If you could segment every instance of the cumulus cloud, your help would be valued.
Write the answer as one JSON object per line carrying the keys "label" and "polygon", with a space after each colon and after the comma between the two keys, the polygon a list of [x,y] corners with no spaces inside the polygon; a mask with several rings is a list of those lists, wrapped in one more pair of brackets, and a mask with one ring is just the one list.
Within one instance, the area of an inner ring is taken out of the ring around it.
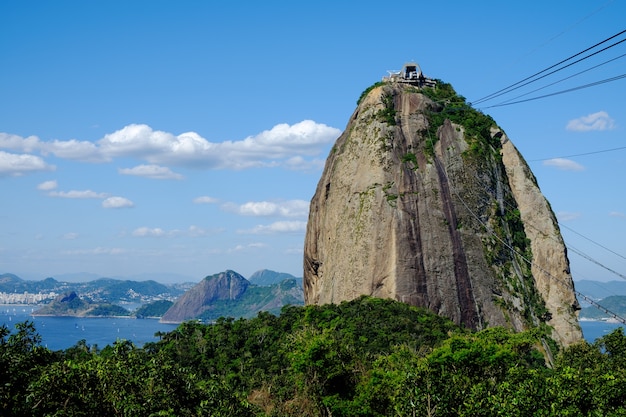
{"label": "cumulus cloud", "polygon": [[196,204],[213,204],[219,202],[219,200],[215,198],[208,196],[201,196],[196,198],[192,201]]}
{"label": "cumulus cloud", "polygon": [[118,169],[118,172],[123,175],[130,175],[143,177],[153,179],[171,179],[180,180],[184,178],[184,176],[180,174],[173,172],[170,168],[157,165],[141,165],[131,168],[126,168]]}
{"label": "cumulus cloud", "polygon": [[81,190],[83,191],[75,190],[69,191],[50,191],[48,194],[49,196],[54,197],[74,199],[102,199],[107,198],[107,193],[101,193],[95,192],[91,190]]}
{"label": "cumulus cloud", "polygon": [[117,196],[113,196],[104,199],[102,203],[102,207],[107,208],[129,208],[134,207],[134,203],[130,200],[126,198]]}
{"label": "cumulus cloud", "polygon": [[35,136],[30,136],[26,138],[16,135],[0,132],[0,148],[4,149],[8,149],[15,150],[23,152],[30,153],[38,149],[40,142],[39,138]]}
{"label": "cumulus cloud", "polygon": [[58,185],[56,180],[50,180],[42,183],[38,184],[37,189],[40,190],[44,191],[48,191],[56,189]]}
{"label": "cumulus cloud", "polygon": [[613,211],[609,213],[609,216],[613,217],[622,218],[626,218],[626,214],[625,213],[616,211]]}
{"label": "cumulus cloud", "polygon": [[585,169],[585,167],[571,160],[563,158],[553,158],[555,159],[550,159],[543,162],[543,165],[548,166],[554,167],[561,170],[574,171],[581,171]]}
{"label": "cumulus cloud", "polygon": [[234,212],[241,215],[248,216],[271,216],[294,217],[305,217],[308,215],[309,205],[309,201],[299,200],[289,200],[291,201],[275,202],[264,201],[256,202],[249,202],[239,205],[232,203],[225,204],[223,208],[228,211]]}
{"label": "cumulus cloud", "polygon": [[302,221],[278,221],[268,225],[259,225],[249,230],[241,230],[237,233],[246,234],[264,234],[301,233],[306,231],[306,222]]}
{"label": "cumulus cloud", "polygon": [[566,124],[566,129],[570,131],[577,131],[581,132],[588,131],[601,131],[615,129],[615,121],[604,110],[575,119],[571,120]]}
{"label": "cumulus cloud", "polygon": [[73,139],[72,140],[64,141],[56,140],[49,142],[41,142],[38,147],[41,152],[45,155],[52,154],[59,158],[84,161],[89,162],[104,162],[109,160],[106,155],[102,155],[97,145],[88,141],[80,141]]}
{"label": "cumulus cloud", "polygon": [[56,170],[55,166],[47,164],[41,157],[27,154],[16,154],[0,151],[0,177],[5,176],[20,176],[28,173],[40,171],[47,171]]}
{"label": "cumulus cloud", "polygon": [[57,140],[46,142],[34,137],[22,138],[16,135],[4,134],[0,137],[0,148],[19,149],[25,152],[33,152],[38,151],[45,155],[52,154],[56,157],[91,162],[99,162],[110,161],[118,157],[130,157],[145,161],[152,165],[188,166],[205,169],[243,169],[255,167],[283,166],[294,169],[301,169],[312,164],[319,166],[320,160],[314,158],[322,152],[324,146],[336,139],[341,130],[309,120],[305,120],[292,125],[279,124],[270,129],[238,141],[211,142],[194,132],[188,132],[177,135],[167,132],[155,130],[144,124],[131,124],[105,136],[96,142],[73,140],[61,141]]}
{"label": "cumulus cloud", "polygon": [[126,208],[134,207],[134,203],[130,200],[126,198],[118,196],[110,196],[106,193],[87,190],[55,191],[59,184],[54,180],[42,182],[36,188],[43,191],[48,191],[47,195],[51,197],[74,199],[102,199],[102,207],[107,209]]}

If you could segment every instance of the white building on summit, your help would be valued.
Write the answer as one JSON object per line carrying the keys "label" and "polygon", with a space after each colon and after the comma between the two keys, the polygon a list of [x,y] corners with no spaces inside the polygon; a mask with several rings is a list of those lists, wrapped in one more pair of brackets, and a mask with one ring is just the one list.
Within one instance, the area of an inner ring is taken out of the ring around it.
{"label": "white building on summit", "polygon": [[382,81],[387,82],[395,82],[415,85],[419,87],[425,86],[428,87],[433,87],[436,85],[436,81],[423,75],[420,66],[415,62],[409,62],[404,65],[401,71],[394,71],[390,70],[388,71],[389,75],[382,78]]}

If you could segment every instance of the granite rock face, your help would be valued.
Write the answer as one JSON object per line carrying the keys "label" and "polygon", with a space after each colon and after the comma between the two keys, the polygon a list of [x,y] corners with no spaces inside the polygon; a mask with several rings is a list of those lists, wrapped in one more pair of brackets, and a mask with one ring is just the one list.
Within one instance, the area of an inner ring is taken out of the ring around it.
{"label": "granite rock face", "polygon": [[386,82],[372,89],[360,101],[345,130],[333,147],[311,203],[304,249],[304,289],[306,304],[338,303],[365,295],[394,299],[431,310],[469,328],[482,329],[491,326],[505,326],[519,331],[545,324],[552,327],[552,336],[559,344],[566,346],[583,338],[576,316],[578,308],[565,249],[554,215],[523,158],[495,122],[456,99],[437,94],[445,85],[430,89]]}

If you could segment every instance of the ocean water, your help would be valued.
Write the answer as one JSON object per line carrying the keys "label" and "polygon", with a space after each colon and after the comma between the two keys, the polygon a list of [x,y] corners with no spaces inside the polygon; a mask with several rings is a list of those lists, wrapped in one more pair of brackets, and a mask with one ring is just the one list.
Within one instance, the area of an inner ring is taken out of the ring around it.
{"label": "ocean water", "polygon": [[5,324],[13,331],[15,323],[28,320],[34,322],[36,330],[42,337],[42,344],[52,350],[68,349],[84,338],[89,346],[96,345],[100,348],[111,345],[118,339],[130,340],[137,346],[142,346],[146,343],[159,341],[156,332],[168,332],[174,330],[178,325],[161,323],[156,319],[112,318],[45,317],[39,316],[31,316],[32,311],[37,308],[32,306],[0,305],[0,325]]}
{"label": "ocean water", "polygon": [[[100,348],[111,345],[118,339],[130,340],[137,346],[142,346],[146,343],[159,341],[156,332],[168,332],[174,330],[178,325],[161,323],[156,319],[112,318],[37,317],[30,316],[36,307],[16,305],[0,305],[0,325],[5,324],[13,331],[15,323],[29,320],[34,322],[36,330],[42,337],[42,344],[52,350],[67,349],[83,339],[90,345],[96,345]],[[598,321],[581,321],[580,323],[585,339],[590,342],[609,333],[618,327],[625,327],[621,324]]]}

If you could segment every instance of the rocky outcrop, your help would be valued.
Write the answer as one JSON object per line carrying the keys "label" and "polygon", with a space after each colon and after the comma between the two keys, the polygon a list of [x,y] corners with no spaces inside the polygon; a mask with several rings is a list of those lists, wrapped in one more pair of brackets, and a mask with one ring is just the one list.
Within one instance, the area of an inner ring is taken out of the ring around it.
{"label": "rocky outcrop", "polygon": [[362,97],[343,134],[339,137],[331,151],[311,204],[304,249],[304,290],[306,304],[336,303],[366,295],[394,299],[431,310],[469,328],[478,329],[498,325],[520,330],[547,324],[554,329],[552,336],[560,344],[567,345],[583,337],[576,319],[577,304],[564,245],[554,216],[524,160],[492,119],[474,110],[447,85],[439,83],[436,89],[386,83],[374,88]]}
{"label": "rocky outcrop", "polygon": [[199,316],[210,307],[213,302],[220,300],[236,300],[246,291],[250,283],[242,275],[230,270],[221,273],[206,277],[199,283],[183,294],[163,316],[160,321],[167,322],[178,323],[187,320],[193,319]]}

